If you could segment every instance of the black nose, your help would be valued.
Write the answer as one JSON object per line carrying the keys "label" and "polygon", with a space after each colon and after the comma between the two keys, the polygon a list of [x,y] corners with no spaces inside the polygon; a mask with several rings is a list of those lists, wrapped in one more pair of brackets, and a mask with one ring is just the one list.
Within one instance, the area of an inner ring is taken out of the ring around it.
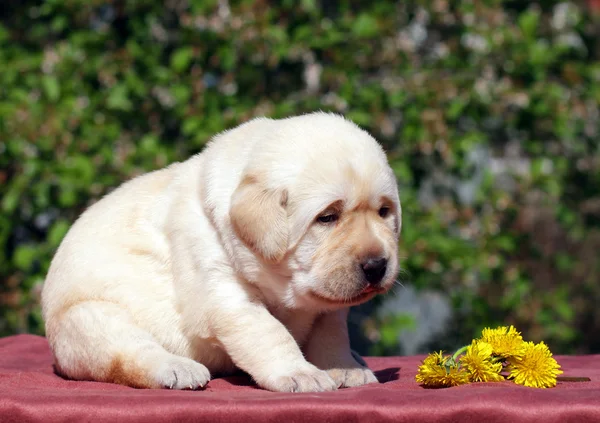
{"label": "black nose", "polygon": [[387,265],[387,259],[383,258],[371,258],[361,264],[362,269],[364,273],[366,280],[371,284],[378,284],[383,278],[385,274]]}

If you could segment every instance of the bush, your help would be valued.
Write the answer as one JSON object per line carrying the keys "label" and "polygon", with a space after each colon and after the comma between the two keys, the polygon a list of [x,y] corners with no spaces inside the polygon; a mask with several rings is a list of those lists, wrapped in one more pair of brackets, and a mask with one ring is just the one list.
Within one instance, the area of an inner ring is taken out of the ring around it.
{"label": "bush", "polygon": [[[600,155],[598,150],[600,87],[600,45],[594,33],[600,20],[594,2],[448,1],[369,2],[365,1],[238,2],[194,0],[86,2],[82,0],[12,1],[5,1],[0,28],[0,275],[0,335],[22,332],[44,333],[38,306],[40,288],[53,253],[72,222],[87,206],[124,180],[200,151],[211,135],[258,115],[280,117],[320,109],[340,112],[372,132],[385,145],[400,184],[404,220],[401,248],[404,286],[443,292],[452,304],[452,318],[436,340],[419,348],[450,347],[467,342],[485,325],[515,324],[532,340],[545,339],[555,352],[600,352],[599,267],[596,251],[600,248]],[[375,354],[399,353],[399,334],[419,323],[394,307],[389,313],[361,316],[358,325]]]}

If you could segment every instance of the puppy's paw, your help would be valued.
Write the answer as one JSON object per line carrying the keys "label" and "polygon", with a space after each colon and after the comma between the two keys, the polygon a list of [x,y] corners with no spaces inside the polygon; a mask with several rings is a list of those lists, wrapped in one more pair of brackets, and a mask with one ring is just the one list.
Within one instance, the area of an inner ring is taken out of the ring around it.
{"label": "puppy's paw", "polygon": [[336,390],[338,386],[334,380],[327,373],[309,364],[304,366],[296,368],[291,368],[278,374],[272,375],[263,383],[258,383],[268,390],[280,392],[319,392],[332,391]]}
{"label": "puppy's paw", "polygon": [[327,372],[339,387],[354,387],[372,383],[379,383],[373,372],[369,369],[365,367],[359,368],[336,368],[327,370]]}
{"label": "puppy's paw", "polygon": [[210,379],[210,372],[205,366],[191,359],[172,355],[166,360],[160,364],[155,374],[155,376],[158,386],[169,389],[196,389],[204,387]]}

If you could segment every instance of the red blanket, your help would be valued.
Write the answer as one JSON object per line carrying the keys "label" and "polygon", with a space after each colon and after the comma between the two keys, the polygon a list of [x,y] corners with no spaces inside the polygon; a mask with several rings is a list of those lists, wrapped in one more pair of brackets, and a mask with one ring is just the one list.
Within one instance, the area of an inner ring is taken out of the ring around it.
{"label": "red blanket", "polygon": [[418,364],[423,357],[375,357],[366,359],[382,384],[316,394],[283,394],[257,389],[246,376],[239,376],[212,380],[204,391],[140,390],[106,383],[67,381],[53,373],[51,355],[45,338],[29,335],[20,335],[0,339],[0,422],[54,421],[101,421],[116,422],[135,421],[150,423],[154,421],[251,422],[265,421],[278,422],[373,422],[378,421],[401,422],[429,421],[444,422],[517,422],[521,421],[552,422],[600,422],[600,355],[586,356],[557,356],[557,360],[563,368],[565,376],[589,376],[591,382],[560,382],[556,388],[544,389],[527,388],[507,382],[474,384],[439,390],[423,389],[414,380]]}

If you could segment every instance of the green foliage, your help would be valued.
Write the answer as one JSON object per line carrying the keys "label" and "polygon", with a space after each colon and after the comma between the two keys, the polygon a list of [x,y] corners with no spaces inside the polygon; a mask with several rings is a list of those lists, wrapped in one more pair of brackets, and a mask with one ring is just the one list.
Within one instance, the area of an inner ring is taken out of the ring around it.
{"label": "green foliage", "polygon": [[[53,253],[71,223],[91,203],[124,180],[200,151],[211,135],[258,115],[280,117],[320,109],[341,112],[369,130],[385,145],[399,181],[404,217],[401,252],[406,284],[441,290],[450,296],[456,314],[449,331],[435,347],[449,347],[467,342],[485,325],[514,324],[534,341],[545,339],[554,352],[600,352],[600,322],[595,306],[600,300],[600,266],[596,257],[600,242],[600,154],[598,145],[600,110],[600,46],[594,32],[600,23],[589,3],[471,1],[341,2],[155,1],[25,1],[5,1],[0,32],[0,334],[43,331],[38,305],[40,288]],[[401,314],[374,322],[375,352],[395,353],[394,332],[410,329],[412,322]],[[486,160],[477,162],[473,153],[481,153]]]}

